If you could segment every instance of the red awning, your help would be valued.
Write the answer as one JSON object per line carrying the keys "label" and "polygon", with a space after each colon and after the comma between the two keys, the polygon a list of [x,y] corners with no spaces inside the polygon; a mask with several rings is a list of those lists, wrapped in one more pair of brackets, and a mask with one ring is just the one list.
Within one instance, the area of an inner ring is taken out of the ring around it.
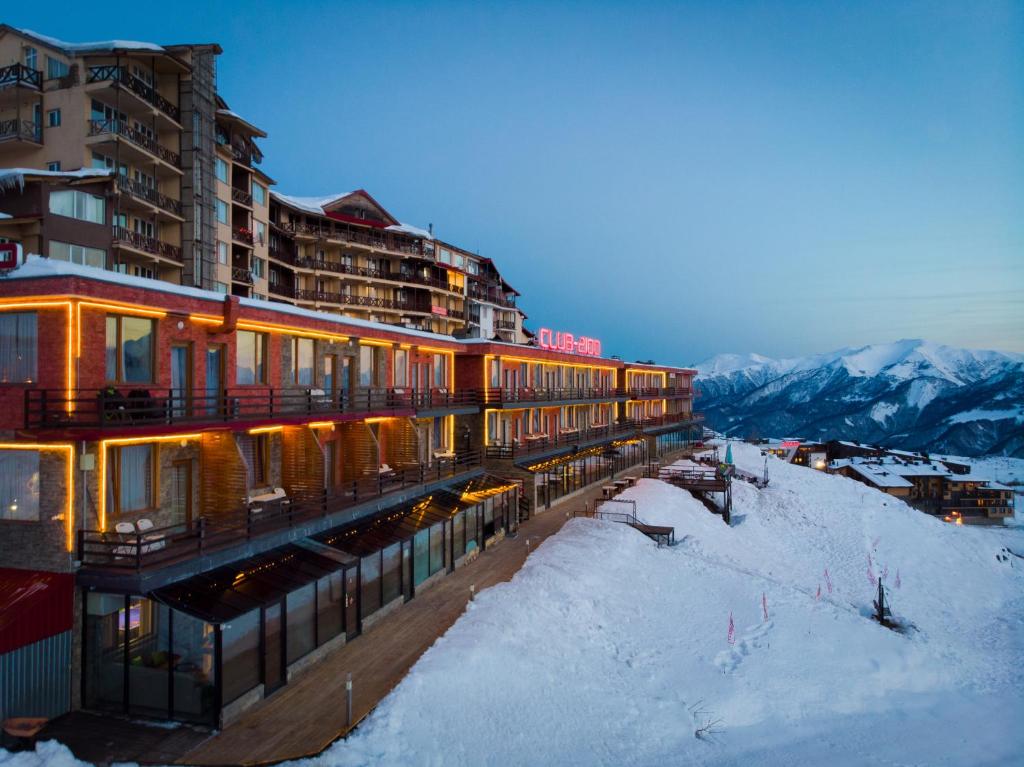
{"label": "red awning", "polygon": [[71,629],[73,620],[74,575],[66,574],[5,568],[0,568],[0,654],[6,653],[29,644]]}

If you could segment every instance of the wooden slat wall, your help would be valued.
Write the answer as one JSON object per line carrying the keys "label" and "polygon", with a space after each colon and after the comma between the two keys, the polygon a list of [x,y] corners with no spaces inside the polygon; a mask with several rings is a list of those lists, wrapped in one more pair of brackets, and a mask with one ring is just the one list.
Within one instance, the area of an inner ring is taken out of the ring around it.
{"label": "wooden slat wall", "polygon": [[340,477],[343,482],[364,478],[368,476],[376,476],[377,462],[377,446],[367,424],[360,422],[349,422],[336,425],[341,447],[341,464]]}
{"label": "wooden slat wall", "polygon": [[237,511],[243,507],[248,490],[247,468],[232,434],[228,432],[205,432],[201,438],[201,471],[200,488],[201,506],[198,512],[209,518]]}
{"label": "wooden slat wall", "polygon": [[419,462],[418,455],[418,437],[416,429],[411,419],[407,418],[395,418],[380,423],[381,442],[383,461],[396,469],[417,466]]}
{"label": "wooden slat wall", "polygon": [[283,445],[281,467],[282,484],[289,497],[300,501],[319,498],[324,488],[324,453],[313,429],[306,426],[289,426],[284,428],[281,434]]}

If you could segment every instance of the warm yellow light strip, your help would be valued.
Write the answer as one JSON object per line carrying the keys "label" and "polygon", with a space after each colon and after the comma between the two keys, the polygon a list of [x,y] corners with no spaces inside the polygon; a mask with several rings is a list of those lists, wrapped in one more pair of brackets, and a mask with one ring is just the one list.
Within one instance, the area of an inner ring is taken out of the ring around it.
{"label": "warm yellow light strip", "polygon": [[107,447],[113,445],[121,446],[126,445],[177,441],[186,441],[198,439],[202,436],[198,433],[130,438],[116,438],[101,440],[99,444],[99,468],[98,519],[100,531],[106,531],[107,511],[106,507],[107,497]]}
{"label": "warm yellow light strip", "polygon": [[391,347],[395,345],[391,342],[381,341],[362,339],[359,340],[359,345],[364,346],[368,346]]}
{"label": "warm yellow light strip", "polygon": [[344,335],[334,334],[297,327],[278,325],[267,323],[246,320],[237,322],[237,328],[245,330],[255,330],[264,332],[281,333],[305,337],[309,337],[341,342],[348,341],[349,337]]}
{"label": "warm yellow light strip", "polygon": [[455,450],[454,435],[455,423],[455,415],[450,415],[446,417],[448,421],[448,440],[447,449],[453,453]]}
{"label": "warm yellow light strip", "polygon": [[162,318],[167,316],[167,311],[146,308],[133,305],[113,302],[79,301],[78,306],[86,306],[86,307],[127,314],[158,318]]}
{"label": "warm yellow light strip", "polygon": [[189,317],[190,321],[203,324],[220,325],[224,322],[223,317],[219,317],[199,314],[190,314]]}
{"label": "warm yellow light strip", "polygon": [[314,422],[310,422],[305,425],[311,428],[333,428],[336,422],[332,421],[316,421]]}
{"label": "warm yellow light strip", "polygon": [[582,363],[575,363],[539,358],[527,358],[503,355],[485,355],[485,358],[489,356],[491,357],[498,356],[502,361],[507,360],[532,364],[542,364],[552,366],[558,366],[574,368],[598,369],[603,370],[614,371],[618,368],[594,363],[590,364]]}
{"label": "warm yellow light strip", "polygon": [[73,315],[74,309],[70,300],[52,300],[47,297],[4,301],[0,301],[0,310],[13,310],[23,308],[37,309],[42,308],[66,308],[67,312],[66,363],[66,397],[65,408],[67,412],[71,412],[73,408],[74,389],[73,348],[72,340],[73,336]]}
{"label": "warm yellow light strip", "polygon": [[8,450],[61,451],[65,453],[66,486],[66,509],[64,515],[66,542],[66,547],[69,552],[73,551],[74,545],[74,445],[65,443],[0,443],[0,449]]}
{"label": "warm yellow light strip", "polygon": [[364,419],[364,423],[374,423],[395,420],[398,418],[396,417],[373,417]]}
{"label": "warm yellow light strip", "polygon": [[282,426],[266,426],[264,427],[259,427],[253,428],[248,430],[247,433],[251,435],[269,433],[275,432],[282,431],[284,427]]}

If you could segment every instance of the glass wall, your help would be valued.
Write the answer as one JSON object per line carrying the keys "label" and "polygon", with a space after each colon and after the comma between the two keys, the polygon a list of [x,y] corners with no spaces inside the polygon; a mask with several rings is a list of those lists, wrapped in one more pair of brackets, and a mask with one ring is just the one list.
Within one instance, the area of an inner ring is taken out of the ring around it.
{"label": "glass wall", "polygon": [[600,481],[608,481],[618,472],[646,461],[646,443],[640,440],[610,445],[604,448],[591,448],[584,454],[569,460],[556,460],[529,468],[534,472],[538,505],[548,507],[556,500]]}
{"label": "glass wall", "polygon": [[414,584],[418,586],[429,576],[429,530],[419,530],[414,537],[413,551]]}
{"label": "glass wall", "polygon": [[217,715],[215,696],[215,626],[174,610],[173,619],[173,640],[172,644],[173,668],[172,680],[173,698],[172,719],[202,723],[212,723]]}
{"label": "glass wall", "polygon": [[286,622],[287,630],[286,655],[287,663],[291,663],[307,654],[316,647],[316,583],[310,583],[289,593],[286,599],[287,613]]}
{"label": "glass wall", "polygon": [[401,584],[402,543],[395,543],[383,550],[382,577],[383,604],[387,605],[402,594]]}
{"label": "glass wall", "polygon": [[432,575],[441,570],[444,565],[444,523],[440,523],[429,528],[429,551],[430,555],[429,568],[430,575]]}
{"label": "glass wall", "polygon": [[260,610],[253,610],[222,625],[222,655],[223,701],[226,705],[261,683],[260,643],[261,639]]}
{"label": "glass wall", "polygon": [[317,583],[317,641],[320,646],[335,637],[343,631],[343,605],[344,601],[343,578],[342,572],[338,571],[320,579]]}
{"label": "glass wall", "polygon": [[365,618],[377,611],[381,606],[380,575],[380,552],[376,552],[361,559],[361,616]]}
{"label": "glass wall", "polygon": [[124,596],[93,593],[88,593],[86,599],[86,611],[84,645],[83,672],[85,678],[84,705],[88,708],[122,711],[125,703],[125,621],[127,616]]}

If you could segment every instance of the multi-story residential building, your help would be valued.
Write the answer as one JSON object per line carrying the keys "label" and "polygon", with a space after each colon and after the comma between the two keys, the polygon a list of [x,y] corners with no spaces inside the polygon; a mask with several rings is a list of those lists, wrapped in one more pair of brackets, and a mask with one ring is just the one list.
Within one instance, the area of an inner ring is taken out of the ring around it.
{"label": "multi-story residential building", "polygon": [[[107,226],[107,235],[85,252],[80,241],[43,240],[37,252],[51,257],[104,266],[115,271],[243,295],[266,296],[268,185],[273,182],[254,167],[262,158],[254,140],[266,135],[230,110],[216,91],[215,58],[222,51],[215,45],[163,46],[125,41],[73,44],[0,24],[0,167],[65,172],[86,169],[108,172],[109,184],[84,210],[85,220]],[[68,209],[53,205],[35,213],[69,216]]]}
{"label": "multi-story residential building", "polygon": [[[31,684],[45,702],[1,699],[5,716],[23,715],[29,702],[44,716],[74,708],[221,726],[278,689],[308,664],[372,628],[375,622],[548,506],[683,444],[700,419],[689,411],[692,370],[657,366],[658,386],[637,386],[623,362],[591,354],[442,335],[274,302],[187,287],[42,257],[0,275],[0,564],[5,582],[22,584],[0,595],[31,594],[32,614],[48,616],[46,625],[25,618],[26,630],[0,651],[12,657],[0,669],[20,668],[17,659],[35,652]],[[672,404],[653,416],[629,408],[650,396]],[[74,187],[74,179],[44,177],[53,194]]]}

